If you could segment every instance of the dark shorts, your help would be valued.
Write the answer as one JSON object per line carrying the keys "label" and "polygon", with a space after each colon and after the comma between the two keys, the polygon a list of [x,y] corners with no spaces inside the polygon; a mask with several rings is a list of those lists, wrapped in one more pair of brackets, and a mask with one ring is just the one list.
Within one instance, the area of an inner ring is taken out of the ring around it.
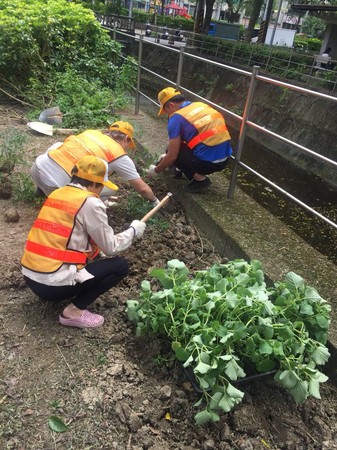
{"label": "dark shorts", "polygon": [[72,299],[72,303],[77,307],[84,310],[91,304],[101,295],[106,292],[127,276],[129,268],[128,262],[125,258],[117,256],[118,257],[108,258],[92,262],[86,266],[86,270],[94,277],[82,283],[76,283],[75,285],[55,286],[50,286],[42,284],[25,277],[25,280],[30,289],[40,298],[48,301],[57,302],[67,299]]}
{"label": "dark shorts", "polygon": [[229,156],[225,161],[218,163],[214,163],[207,161],[202,160],[195,156],[193,152],[189,148],[186,144],[182,144],[180,148],[179,154],[174,164],[177,168],[183,172],[190,181],[195,173],[206,175],[221,171],[225,168],[229,160]]}

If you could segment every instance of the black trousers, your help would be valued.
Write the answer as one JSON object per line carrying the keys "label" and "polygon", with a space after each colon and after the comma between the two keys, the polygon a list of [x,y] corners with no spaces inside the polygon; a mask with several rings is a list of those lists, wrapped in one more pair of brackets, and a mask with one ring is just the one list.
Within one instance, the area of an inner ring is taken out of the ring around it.
{"label": "black trousers", "polygon": [[174,164],[174,166],[183,172],[186,177],[190,180],[192,179],[194,174],[197,173],[204,175],[206,175],[223,170],[226,166],[228,164],[229,158],[223,162],[218,163],[214,163],[207,161],[202,160],[196,157],[186,144],[181,144],[179,153],[177,158]]}
{"label": "black trousers", "polygon": [[86,266],[86,270],[95,277],[82,283],[78,283],[72,286],[50,286],[36,282],[26,277],[25,280],[30,289],[40,298],[49,301],[56,302],[72,298],[72,303],[78,308],[84,310],[91,304],[101,295],[106,292],[127,276],[129,269],[128,261],[122,257],[116,257],[92,262]]}

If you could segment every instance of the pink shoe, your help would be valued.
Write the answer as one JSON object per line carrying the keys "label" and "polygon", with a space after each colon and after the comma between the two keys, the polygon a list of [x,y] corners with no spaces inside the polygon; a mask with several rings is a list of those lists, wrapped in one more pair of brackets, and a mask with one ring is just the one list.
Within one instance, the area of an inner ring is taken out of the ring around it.
{"label": "pink shoe", "polygon": [[62,325],[67,326],[81,328],[94,328],[102,326],[104,322],[104,317],[98,314],[91,313],[90,311],[86,310],[84,310],[81,316],[77,318],[73,319],[64,318],[61,314],[59,317],[59,321]]}

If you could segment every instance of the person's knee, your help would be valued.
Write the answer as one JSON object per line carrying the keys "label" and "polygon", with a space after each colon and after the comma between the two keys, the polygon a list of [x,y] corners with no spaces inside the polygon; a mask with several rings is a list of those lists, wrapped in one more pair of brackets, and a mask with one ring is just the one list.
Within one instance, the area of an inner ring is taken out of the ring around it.
{"label": "person's knee", "polygon": [[129,271],[129,264],[128,260],[122,257],[119,257],[119,267],[118,271],[119,275],[125,277],[128,275]]}

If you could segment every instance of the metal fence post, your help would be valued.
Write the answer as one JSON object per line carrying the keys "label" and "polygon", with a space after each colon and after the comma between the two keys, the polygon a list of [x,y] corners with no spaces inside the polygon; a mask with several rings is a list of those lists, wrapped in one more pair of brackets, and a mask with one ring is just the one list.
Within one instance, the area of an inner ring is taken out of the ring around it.
{"label": "metal fence post", "polygon": [[232,173],[227,195],[227,198],[232,199],[233,197],[236,184],[237,180],[237,176],[239,165],[240,160],[247,129],[247,121],[250,115],[254,94],[256,83],[256,75],[258,74],[259,66],[253,66],[253,70],[249,87],[244,111],[237,145],[237,150],[234,161],[234,167]]}
{"label": "metal fence post", "polygon": [[183,46],[180,46],[179,62],[178,63],[177,78],[176,85],[178,90],[181,84],[182,70],[183,66],[184,48]]}
{"label": "metal fence post", "polygon": [[215,56],[216,57],[217,57],[219,48],[219,44],[220,40],[217,39],[216,47]]}
{"label": "metal fence post", "polygon": [[254,47],[252,44],[250,54],[249,56],[248,65],[250,65],[254,49],[253,47]]}
{"label": "metal fence post", "polygon": [[235,44],[233,46],[233,51],[231,55],[230,62],[232,62],[234,57],[237,45],[236,41]]}
{"label": "metal fence post", "polygon": [[268,55],[267,62],[265,68],[266,71],[267,69],[269,64],[270,58],[271,60],[271,55],[273,50],[271,46],[270,49],[270,51]]}
{"label": "metal fence post", "polygon": [[143,35],[139,35],[139,44],[138,59],[138,63],[137,82],[136,92],[135,107],[135,115],[139,115],[140,93],[141,74],[142,58],[142,53],[143,39]]}

